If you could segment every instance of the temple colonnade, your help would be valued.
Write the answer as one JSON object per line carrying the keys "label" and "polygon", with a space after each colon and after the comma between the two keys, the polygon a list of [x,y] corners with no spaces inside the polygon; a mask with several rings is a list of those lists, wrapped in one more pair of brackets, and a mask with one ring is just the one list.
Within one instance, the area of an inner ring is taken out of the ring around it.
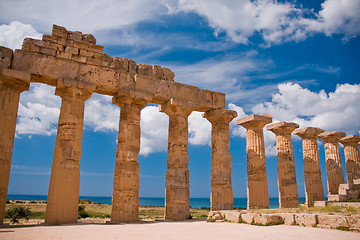
{"label": "temple colonnade", "polygon": [[[165,200],[165,219],[174,220],[188,219],[190,215],[189,198],[188,116],[194,111],[203,112],[203,116],[212,124],[211,141],[211,210],[233,209],[233,194],[231,173],[230,135],[229,124],[238,114],[234,111],[225,109],[225,97],[223,93],[214,92],[174,82],[174,74],[167,68],[136,63],[129,59],[113,58],[103,53],[103,47],[96,44],[96,39],[90,34],[68,31],[64,28],[54,25],[52,35],[44,35],[42,40],[25,39],[22,49],[13,51],[0,46],[0,224],[3,220],[10,170],[15,130],[20,93],[29,89],[30,82],[38,82],[57,87],[55,93],[62,98],[48,194],[45,222],[51,224],[77,222],[78,212],[81,150],[85,102],[94,92],[113,96],[112,103],[120,106],[120,115],[114,174],[111,222],[138,221],[139,198],[139,165],[137,161],[140,149],[140,111],[149,103],[159,104],[159,112],[164,112],[169,118],[169,124]],[[311,206],[317,201],[324,201],[324,195],[319,162],[317,137],[325,142],[325,149],[329,191],[332,195],[344,180],[339,152],[338,141],[344,145],[348,183],[360,177],[360,164],[358,146],[360,138],[354,135],[346,136],[340,132],[323,133],[322,129],[311,127],[298,129],[299,124],[286,122],[272,123],[271,115],[258,115],[254,114],[237,120],[237,124],[245,128],[247,132],[246,148],[247,152],[247,186],[248,208],[269,208],[269,202],[263,129],[267,125],[266,129],[276,134],[279,195],[280,207],[297,207],[298,199],[294,156],[291,137],[292,133],[302,138],[303,147],[306,205]]]}

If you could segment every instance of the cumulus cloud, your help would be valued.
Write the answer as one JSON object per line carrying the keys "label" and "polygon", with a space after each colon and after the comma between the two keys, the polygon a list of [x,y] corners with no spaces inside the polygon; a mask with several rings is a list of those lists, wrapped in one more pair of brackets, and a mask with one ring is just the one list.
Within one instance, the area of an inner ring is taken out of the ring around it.
{"label": "cumulus cloud", "polygon": [[189,121],[189,130],[188,128],[189,134],[189,143],[195,145],[210,145],[211,137],[211,123],[206,119],[202,117],[203,112],[199,112],[195,111],[190,114],[188,121]]}
{"label": "cumulus cloud", "polygon": [[55,95],[55,88],[53,87],[37,83],[31,84],[30,91],[23,92],[20,97],[20,101],[18,113],[18,118],[17,122],[16,131],[17,136],[24,134],[33,134],[48,135],[56,134],[57,130],[57,126],[58,118],[60,111],[60,105],[61,101],[60,97]]}
{"label": "cumulus cloud", "polygon": [[302,41],[312,34],[320,32],[327,35],[338,34],[342,34],[346,38],[357,36],[360,32],[360,3],[356,0],[325,0],[319,13],[314,13],[313,10],[306,9],[289,2],[280,3],[273,0],[260,0],[256,1],[244,0],[230,0],[226,1],[216,0],[179,0],[177,4],[173,7],[172,12],[175,11],[195,12],[202,16],[206,17],[210,25],[214,30],[215,36],[224,31],[234,41],[239,43],[248,44],[250,38],[254,35],[259,34],[263,39],[266,45],[280,44],[284,42],[293,41]]}
{"label": "cumulus cloud", "polygon": [[7,24],[0,25],[0,46],[4,46],[13,49],[20,49],[22,45],[23,40],[27,37],[40,39],[42,36],[42,34],[38,32],[29,24],[24,24],[17,21],[13,21],[13,22],[7,25]]}
{"label": "cumulus cloud", "polygon": [[168,140],[168,116],[164,113],[159,112],[158,107],[154,106],[146,106],[141,112],[141,145],[140,154],[145,155],[156,152],[162,152],[167,150]]}
{"label": "cumulus cloud", "polygon": [[120,108],[116,105],[111,104],[112,96],[102,95],[94,93],[90,99],[86,101],[85,106],[84,120],[85,126],[90,127],[88,128],[94,129],[95,133],[97,131],[107,132],[105,131],[117,131],[118,129],[119,120],[120,112]]}
{"label": "cumulus cloud", "polygon": [[258,104],[252,108],[253,112],[258,114],[267,113],[273,115],[273,121],[285,121],[296,122],[302,127],[312,126],[321,128],[327,131],[343,131],[349,134],[355,134],[360,127],[360,123],[358,120],[360,117],[360,113],[358,110],[360,99],[360,84],[338,84],[334,92],[327,93],[323,90],[318,92],[314,92],[302,87],[298,84],[290,83],[286,83],[278,85],[278,93],[272,96],[272,101]]}
{"label": "cumulus cloud", "polygon": [[356,0],[327,0],[321,4],[322,8],[317,15],[317,19],[304,19],[304,24],[308,25],[308,29],[311,30],[324,33],[328,36],[335,34],[342,34],[345,41],[350,38],[358,36],[360,33],[360,1]]}

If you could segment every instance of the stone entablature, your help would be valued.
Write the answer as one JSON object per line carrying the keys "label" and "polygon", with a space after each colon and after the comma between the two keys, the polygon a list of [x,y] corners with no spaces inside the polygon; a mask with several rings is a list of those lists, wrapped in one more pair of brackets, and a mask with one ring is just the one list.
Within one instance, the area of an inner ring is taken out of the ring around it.
{"label": "stone entablature", "polygon": [[10,67],[17,70],[27,72],[31,74],[31,82],[40,82],[53,86],[57,86],[58,79],[69,79],[74,82],[87,82],[95,84],[94,92],[114,96],[119,90],[126,91],[130,93],[135,92],[139,94],[150,103],[163,104],[172,99],[178,102],[186,102],[196,111],[205,111],[217,108],[225,108],[225,94],[202,89],[184,84],[174,82],[175,75],[170,69],[154,65],[138,64],[133,60],[124,58],[112,57],[103,53],[103,46],[96,45],[96,39],[90,34],[83,34],[80,32],[67,31],[64,27],[53,25],[52,35],[43,35],[42,40],[26,38],[23,43],[22,50],[15,50],[12,57],[12,52],[9,48],[5,57],[6,67]]}

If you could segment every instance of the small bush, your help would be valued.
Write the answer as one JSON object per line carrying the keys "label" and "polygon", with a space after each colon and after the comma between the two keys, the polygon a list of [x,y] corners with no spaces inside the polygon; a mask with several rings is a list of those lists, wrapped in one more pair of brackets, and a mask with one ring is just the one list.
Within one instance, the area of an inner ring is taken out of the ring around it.
{"label": "small bush", "polygon": [[89,217],[89,212],[88,214],[85,210],[85,205],[79,205],[78,208],[78,216],[79,220],[81,218],[85,218]]}
{"label": "small bush", "polygon": [[10,200],[8,198],[6,201],[6,204],[11,204]]}
{"label": "small bush", "polygon": [[28,203],[36,204],[37,202],[34,200],[32,200]]}
{"label": "small bush", "polygon": [[29,220],[31,213],[30,208],[26,208],[21,206],[15,206],[9,209],[5,212],[5,218],[11,219],[10,220],[13,224],[19,222],[18,219],[23,218],[25,218],[27,222]]}
{"label": "small bush", "polygon": [[15,203],[24,203],[24,202],[20,200],[16,200]]}

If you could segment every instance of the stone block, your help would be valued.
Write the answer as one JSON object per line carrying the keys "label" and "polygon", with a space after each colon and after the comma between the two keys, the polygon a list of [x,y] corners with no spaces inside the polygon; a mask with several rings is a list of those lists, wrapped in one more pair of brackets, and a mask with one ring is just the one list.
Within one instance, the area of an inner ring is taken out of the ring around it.
{"label": "stone block", "polygon": [[68,31],[67,38],[73,40],[82,41],[82,33],[78,31]]}
{"label": "stone block", "polygon": [[42,38],[43,41],[45,41],[57,44],[58,42],[58,38],[54,37],[56,36],[48,35],[43,35]]}
{"label": "stone block", "polygon": [[294,225],[295,223],[295,214],[293,213],[277,213],[276,215],[280,216],[283,220],[285,225]]}
{"label": "stone block", "polygon": [[82,41],[88,42],[91,43],[96,44],[96,40],[94,36],[91,34],[83,34],[82,37]]}
{"label": "stone block", "polygon": [[56,52],[58,51],[52,49],[46,48],[40,48],[40,53],[50,56],[56,57],[54,56],[56,56]]}
{"label": "stone block", "polygon": [[75,55],[72,55],[71,60],[81,63],[85,64],[86,62],[87,64],[87,57]]}
{"label": "stone block", "polygon": [[67,38],[67,32],[66,28],[59,26],[58,26],[54,24],[52,30],[52,36],[54,36],[62,38]]}
{"label": "stone block", "polygon": [[314,201],[314,207],[325,207],[326,205],[326,201]]}
{"label": "stone block", "polygon": [[86,63],[90,65],[101,66],[102,64],[102,60],[93,58],[87,58],[87,62]]}
{"label": "stone block", "polygon": [[71,60],[72,55],[73,54],[69,52],[57,51],[56,56],[58,58],[66,59]]}
{"label": "stone block", "polygon": [[256,213],[252,213],[249,212],[241,214],[241,218],[244,223],[246,223],[251,224],[256,215],[259,215]]}
{"label": "stone block", "polygon": [[90,57],[88,58],[93,58],[94,56],[94,52],[81,49],[79,55],[81,56]]}
{"label": "stone block", "polygon": [[103,53],[104,46],[102,46],[90,43],[88,46],[89,50],[97,53]]}
{"label": "stone block", "polygon": [[238,223],[240,218],[240,212],[236,211],[223,211],[224,215],[226,220],[233,223]]}
{"label": "stone block", "polygon": [[301,226],[311,227],[317,225],[317,215],[315,214],[295,214],[295,223]]}
{"label": "stone block", "polygon": [[0,68],[10,68],[13,55],[13,51],[11,49],[4,47],[0,46]]}
{"label": "stone block", "polygon": [[281,216],[273,214],[258,214],[254,216],[254,220],[255,224],[267,225],[272,224],[278,224],[282,223],[283,220]]}
{"label": "stone block", "polygon": [[67,53],[71,53],[73,55],[78,55],[79,53],[79,49],[75,47],[66,46],[65,48],[65,52]]}
{"label": "stone block", "polygon": [[332,228],[345,227],[350,227],[347,217],[348,216],[340,215],[333,215],[319,214],[317,218],[318,220],[318,224],[328,226]]}

